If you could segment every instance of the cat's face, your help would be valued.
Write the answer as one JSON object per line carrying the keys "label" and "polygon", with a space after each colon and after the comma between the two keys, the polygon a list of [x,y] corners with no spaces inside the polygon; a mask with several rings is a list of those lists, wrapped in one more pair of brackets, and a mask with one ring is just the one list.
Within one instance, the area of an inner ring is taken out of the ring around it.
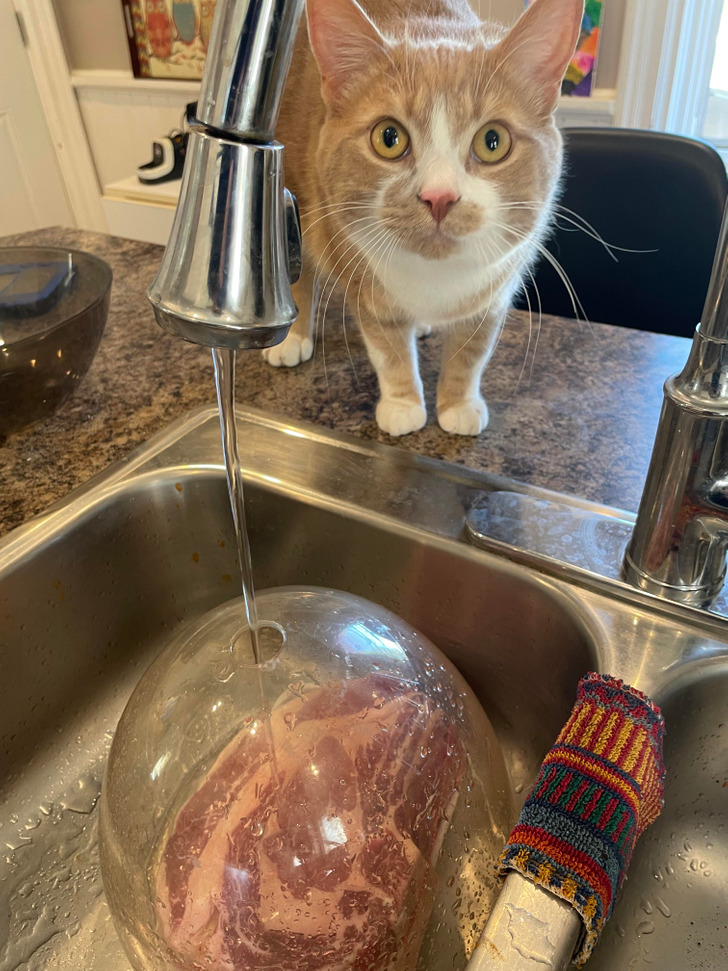
{"label": "cat's face", "polygon": [[[530,55],[529,36],[508,38],[502,30],[476,23],[457,26],[432,20],[406,25],[400,37],[371,36],[371,24],[360,24],[360,34],[370,32],[359,45],[349,43],[346,64],[326,61],[326,52],[317,51],[328,114],[319,138],[318,161],[322,186],[331,204],[341,205],[341,217],[362,249],[379,253],[383,261],[398,248],[433,261],[470,253],[474,262],[496,262],[526,242],[542,225],[557,182],[561,160],[561,140],[551,116],[556,95],[524,71],[524,58]],[[572,4],[570,0],[545,0],[545,4]]]}
{"label": "cat's face", "polygon": [[[561,141],[550,117],[540,116],[506,84],[495,78],[488,84],[490,54],[477,36],[471,48],[436,50],[424,48],[392,50],[392,64],[374,63],[329,116],[319,141],[319,161],[326,173],[324,181],[333,202],[372,206],[352,213],[373,240],[376,227],[388,230],[399,246],[428,258],[443,258],[468,247],[492,259],[533,229],[554,188],[561,159]],[[524,208],[507,208],[515,203],[528,205]]]}

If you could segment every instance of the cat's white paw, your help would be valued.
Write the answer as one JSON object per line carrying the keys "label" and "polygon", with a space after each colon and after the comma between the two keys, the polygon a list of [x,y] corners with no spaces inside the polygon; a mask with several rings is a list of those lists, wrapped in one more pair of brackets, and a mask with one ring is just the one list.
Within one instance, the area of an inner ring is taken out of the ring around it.
{"label": "cat's white paw", "polygon": [[438,421],[441,428],[448,433],[464,435],[476,435],[483,431],[488,424],[489,416],[487,407],[482,398],[473,398],[447,408],[438,414]]}
{"label": "cat's white paw", "polygon": [[424,406],[419,403],[408,403],[400,400],[383,398],[379,402],[376,409],[376,422],[383,431],[395,437],[401,436],[423,428],[426,422],[426,412]]}
{"label": "cat's white paw", "polygon": [[415,327],[416,338],[422,338],[430,336],[432,332],[432,325],[425,323],[417,323]]}
{"label": "cat's white paw", "polygon": [[264,349],[262,353],[265,360],[274,367],[293,367],[310,359],[313,353],[313,341],[309,336],[301,337],[294,333],[290,333],[280,344]]}

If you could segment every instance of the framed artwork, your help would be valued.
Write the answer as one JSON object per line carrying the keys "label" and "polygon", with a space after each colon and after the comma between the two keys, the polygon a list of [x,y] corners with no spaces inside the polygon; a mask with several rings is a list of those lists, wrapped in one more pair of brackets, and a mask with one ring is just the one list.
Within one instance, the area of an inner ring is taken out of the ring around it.
{"label": "framed artwork", "polygon": [[216,0],[121,0],[123,8],[134,75],[145,78],[201,79],[211,32]]}
{"label": "framed artwork", "polygon": [[[602,12],[602,0],[585,0],[585,8],[582,24],[581,34],[576,51],[568,68],[562,83],[562,95],[589,97],[593,89],[598,50]],[[533,0],[526,0],[527,7]]]}

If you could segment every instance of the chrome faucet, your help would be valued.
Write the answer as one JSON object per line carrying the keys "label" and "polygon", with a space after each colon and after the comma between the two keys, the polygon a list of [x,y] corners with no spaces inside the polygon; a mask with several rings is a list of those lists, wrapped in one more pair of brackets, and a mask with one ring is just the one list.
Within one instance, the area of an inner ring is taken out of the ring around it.
{"label": "chrome faucet", "polygon": [[196,117],[192,119],[179,202],[171,234],[157,275],[148,293],[158,323],[167,330],[190,341],[212,347],[233,349],[271,346],[283,340],[297,313],[290,287],[300,274],[301,250],[300,226],[294,198],[283,186],[283,147],[273,139],[304,0],[218,0]]}
{"label": "chrome faucet", "polygon": [[668,379],[652,457],[634,531],[625,553],[624,572],[627,581],[659,597],[697,606],[707,606],[723,587],[726,571],[726,553],[728,549],[728,207],[727,203],[703,315],[694,335],[691,352],[683,372]]}

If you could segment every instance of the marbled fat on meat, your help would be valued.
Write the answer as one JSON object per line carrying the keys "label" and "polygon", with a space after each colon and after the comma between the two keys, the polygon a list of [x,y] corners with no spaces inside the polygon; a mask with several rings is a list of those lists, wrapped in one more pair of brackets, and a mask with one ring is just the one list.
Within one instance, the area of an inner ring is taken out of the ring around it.
{"label": "marbled fat on meat", "polygon": [[230,742],[174,820],[159,858],[156,878],[160,931],[183,969],[282,971],[409,971],[415,966],[431,904],[436,859],[465,768],[465,757],[458,733],[439,708],[417,689],[376,674],[354,680],[327,684],[277,706],[270,717],[279,779],[275,787],[265,731],[244,729]]}

